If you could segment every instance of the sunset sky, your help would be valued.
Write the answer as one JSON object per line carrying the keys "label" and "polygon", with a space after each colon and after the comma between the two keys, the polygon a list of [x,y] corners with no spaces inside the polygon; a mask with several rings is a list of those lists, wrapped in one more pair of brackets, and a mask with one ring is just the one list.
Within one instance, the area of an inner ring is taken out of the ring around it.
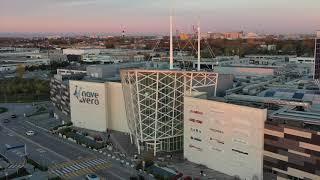
{"label": "sunset sky", "polygon": [[240,30],[257,32],[262,33],[311,33],[320,28],[320,0],[0,0],[0,32],[121,32],[121,26],[125,26],[128,33],[168,33],[170,7],[174,7],[175,27],[180,30],[187,32],[191,30],[192,24],[196,24],[198,18],[200,18],[203,31],[236,31]]}

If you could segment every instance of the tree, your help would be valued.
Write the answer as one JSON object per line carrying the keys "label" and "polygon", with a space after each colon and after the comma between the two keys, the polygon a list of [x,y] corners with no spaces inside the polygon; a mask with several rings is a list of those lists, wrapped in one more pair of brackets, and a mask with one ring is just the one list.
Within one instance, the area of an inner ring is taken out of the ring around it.
{"label": "tree", "polygon": [[22,79],[25,73],[25,66],[21,64],[20,63],[17,67],[16,71],[19,78]]}

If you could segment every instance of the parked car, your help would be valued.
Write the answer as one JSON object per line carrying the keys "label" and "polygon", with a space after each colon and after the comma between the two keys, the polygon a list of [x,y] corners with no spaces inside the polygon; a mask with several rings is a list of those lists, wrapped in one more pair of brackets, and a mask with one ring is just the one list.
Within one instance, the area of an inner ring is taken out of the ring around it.
{"label": "parked car", "polygon": [[11,118],[17,118],[17,115],[13,114],[12,113]]}
{"label": "parked car", "polygon": [[93,174],[87,174],[86,176],[86,180],[99,180],[101,179],[97,176],[99,175]]}
{"label": "parked car", "polygon": [[30,130],[31,131],[27,131],[26,134],[27,136],[31,136],[35,135],[35,132]]}
{"label": "parked car", "polygon": [[9,119],[5,119],[4,118],[3,123],[9,123],[11,121]]}

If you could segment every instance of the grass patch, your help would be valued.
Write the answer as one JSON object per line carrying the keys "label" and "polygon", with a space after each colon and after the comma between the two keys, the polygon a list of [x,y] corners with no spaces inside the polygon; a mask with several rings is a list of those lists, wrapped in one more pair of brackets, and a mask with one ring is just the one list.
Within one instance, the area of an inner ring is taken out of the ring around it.
{"label": "grass patch", "polygon": [[34,95],[30,95],[18,94],[16,95],[11,95],[6,97],[2,96],[0,96],[0,103],[29,103],[36,102],[49,101],[50,99],[49,95],[45,94],[46,95],[38,95],[40,96]]}
{"label": "grass patch", "polygon": [[71,126],[74,124],[71,122],[69,122],[65,124],[61,124],[56,126],[50,129],[53,131],[58,130],[58,128],[63,127]]}
{"label": "grass patch", "polygon": [[9,110],[7,108],[1,107],[0,108],[0,114],[3,113],[7,112]]}
{"label": "grass patch", "polygon": [[30,114],[25,115],[28,117],[35,116],[48,113],[48,111],[46,107],[42,106],[36,108],[38,109],[34,112]]}

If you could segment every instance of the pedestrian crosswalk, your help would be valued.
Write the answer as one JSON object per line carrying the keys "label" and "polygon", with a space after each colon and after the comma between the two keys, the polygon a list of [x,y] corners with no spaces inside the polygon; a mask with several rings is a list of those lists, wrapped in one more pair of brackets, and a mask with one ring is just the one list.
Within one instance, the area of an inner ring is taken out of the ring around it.
{"label": "pedestrian crosswalk", "polygon": [[66,179],[70,179],[72,177],[82,176],[82,175],[94,172],[98,170],[107,168],[111,166],[111,165],[107,160],[98,158],[93,158],[91,159],[86,159],[78,160],[71,162],[63,163],[62,165],[58,165],[54,167],[51,167],[49,171],[52,174]]}
{"label": "pedestrian crosswalk", "polygon": [[25,163],[23,162],[18,162],[20,163],[15,163],[11,164],[6,168],[8,169],[19,169],[23,167],[24,167]]}

